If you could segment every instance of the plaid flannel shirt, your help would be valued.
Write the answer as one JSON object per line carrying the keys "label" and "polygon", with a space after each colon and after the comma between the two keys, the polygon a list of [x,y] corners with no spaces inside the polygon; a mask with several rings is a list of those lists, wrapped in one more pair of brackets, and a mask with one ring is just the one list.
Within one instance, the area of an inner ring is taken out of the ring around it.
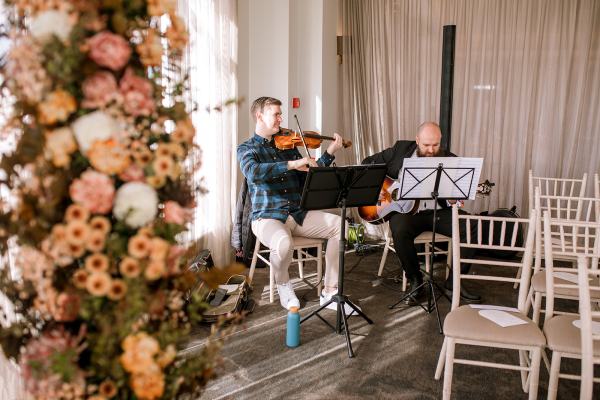
{"label": "plaid flannel shirt", "polygon": [[[296,170],[287,170],[287,161],[303,158],[296,148],[288,150],[280,150],[275,147],[273,139],[268,140],[254,133],[253,137],[238,146],[237,155],[242,172],[247,179],[252,203],[252,221],[260,218],[275,219],[285,222],[290,214],[298,224],[302,225],[307,211],[299,209],[306,173]],[[335,158],[325,151],[317,162],[321,166],[329,166]]]}

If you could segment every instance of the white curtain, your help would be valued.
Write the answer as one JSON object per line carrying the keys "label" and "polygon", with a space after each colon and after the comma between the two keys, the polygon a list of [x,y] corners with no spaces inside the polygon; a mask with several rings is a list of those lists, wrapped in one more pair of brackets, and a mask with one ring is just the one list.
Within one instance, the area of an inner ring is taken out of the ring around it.
{"label": "white curtain", "polygon": [[190,33],[190,48],[187,58],[191,74],[191,102],[199,108],[193,113],[193,119],[196,130],[196,141],[202,150],[201,160],[202,166],[198,172],[197,180],[208,192],[204,194],[198,193],[196,214],[193,226],[193,238],[202,238],[202,246],[211,250],[215,263],[220,266],[228,264],[232,258],[229,242],[233,211],[235,206],[237,162],[235,152],[235,146],[237,138],[237,108],[233,106],[225,106],[219,111],[213,109],[237,96],[236,66],[237,62],[237,0],[180,0],[180,10],[187,21]]}
{"label": "white curtain", "polygon": [[518,1],[470,0],[340,0],[344,40],[342,74],[345,132],[352,132],[357,160],[391,145],[398,139],[414,139],[417,125],[426,120],[438,121],[439,115],[442,34],[444,25],[456,25],[456,49],[455,53],[451,150],[459,155],[485,157],[482,178],[497,183],[488,204],[476,203],[475,209],[517,206],[524,215],[527,211],[527,178],[530,167],[537,176],[562,177],[578,177],[600,171],[600,112],[600,0],[524,0]]}

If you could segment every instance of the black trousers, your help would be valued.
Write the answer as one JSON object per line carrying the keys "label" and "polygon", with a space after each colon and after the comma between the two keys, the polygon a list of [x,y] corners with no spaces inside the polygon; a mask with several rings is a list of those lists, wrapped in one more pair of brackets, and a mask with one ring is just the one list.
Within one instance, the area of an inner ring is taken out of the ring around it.
{"label": "black trousers", "polygon": [[[397,257],[399,258],[406,275],[409,280],[420,275],[420,272],[417,251],[414,241],[417,236],[424,232],[433,230],[433,210],[427,210],[414,214],[410,214],[394,213],[389,220],[391,230]],[[436,213],[436,233],[440,233],[447,236],[452,236],[452,209],[438,209]],[[461,256],[465,258],[471,258],[475,255],[476,249],[461,249]],[[466,232],[464,228],[464,221],[461,221],[461,242],[466,241]],[[471,237],[476,237],[477,233],[477,224],[471,224]],[[468,273],[470,264],[461,264],[461,273]],[[459,213],[466,214],[467,213],[459,210]],[[449,280],[451,280],[452,274],[449,274]]]}

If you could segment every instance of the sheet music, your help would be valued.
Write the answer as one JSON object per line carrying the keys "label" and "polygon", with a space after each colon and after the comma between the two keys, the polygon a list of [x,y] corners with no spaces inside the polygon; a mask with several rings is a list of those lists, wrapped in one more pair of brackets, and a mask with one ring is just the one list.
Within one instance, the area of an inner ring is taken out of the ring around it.
{"label": "sheet music", "polygon": [[479,182],[483,160],[483,158],[445,157],[416,157],[405,159],[399,176],[400,184],[400,198],[413,199],[430,199],[432,190],[435,186],[438,165],[442,163],[443,169],[440,179],[438,194],[439,198],[452,199],[465,199],[474,200],[476,196],[476,190]]}

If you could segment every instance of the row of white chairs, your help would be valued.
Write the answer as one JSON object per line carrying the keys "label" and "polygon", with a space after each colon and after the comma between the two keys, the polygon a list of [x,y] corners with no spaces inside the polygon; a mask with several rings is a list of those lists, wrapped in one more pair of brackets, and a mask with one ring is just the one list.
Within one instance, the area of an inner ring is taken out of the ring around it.
{"label": "row of white chairs", "polygon": [[[529,316],[528,293],[533,272],[533,262],[536,237],[541,234],[536,228],[537,210],[532,210],[529,219],[519,218],[503,218],[472,215],[461,215],[454,207],[452,241],[454,285],[452,307],[444,322],[444,340],[434,378],[439,379],[444,371],[443,399],[450,399],[454,364],[464,364],[520,371],[523,390],[533,399],[537,398],[540,363],[547,349],[552,352],[552,361],[549,366],[548,399],[556,398],[559,378],[582,379],[581,399],[591,399],[592,382],[600,380],[593,378],[593,364],[598,363],[600,355],[600,344],[590,328],[598,314],[591,311],[591,301],[597,302],[600,295],[598,278],[589,282],[591,289],[571,282],[581,280],[574,268],[563,270],[554,268],[554,252],[556,248],[550,240],[544,242],[545,257],[546,315],[543,329]],[[598,222],[577,222],[551,219],[547,210],[543,216],[544,235],[550,238],[556,231],[570,237],[580,247],[560,248],[558,254],[578,258],[581,274],[597,274],[599,234],[600,228]],[[472,280],[506,282],[520,282],[516,304],[472,305],[460,305],[460,286],[463,280]],[[518,350],[519,365],[455,358],[455,349],[458,344]],[[460,248],[516,251],[523,256],[517,261],[485,259],[461,259]],[[581,377],[571,374],[560,373],[561,359],[566,357],[582,359],[583,368]],[[554,299],[558,297],[579,300],[579,313],[567,313],[556,310]],[[490,313],[505,312],[520,320],[520,325],[503,327],[489,320]],[[477,225],[477,237],[468,236],[464,242],[460,241],[460,221],[464,221],[467,234],[472,223]],[[477,274],[462,274],[459,267],[462,263],[478,264]],[[518,243],[515,233],[518,225],[527,233],[523,244]],[[512,277],[509,270],[519,268],[523,271],[518,277]],[[509,224],[515,224],[512,235],[505,235]],[[494,224],[501,224],[501,229],[493,229]],[[487,221],[490,229],[482,229]]]}

